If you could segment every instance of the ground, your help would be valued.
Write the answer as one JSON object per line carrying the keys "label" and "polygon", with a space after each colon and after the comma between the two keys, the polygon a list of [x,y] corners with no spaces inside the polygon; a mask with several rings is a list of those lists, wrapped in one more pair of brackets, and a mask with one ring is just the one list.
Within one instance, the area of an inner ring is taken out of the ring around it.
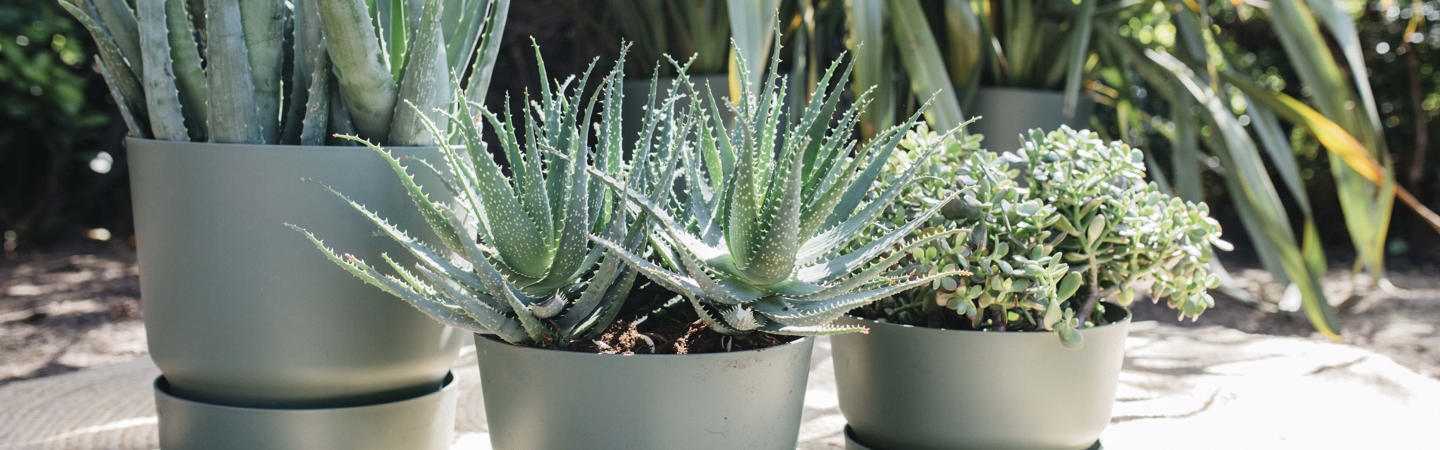
{"label": "ground", "polygon": [[[0,385],[15,381],[52,375],[130,360],[145,354],[145,340],[139,304],[140,294],[135,251],[129,245],[91,242],[69,244],[52,250],[0,256]],[[1389,275],[1389,287],[1368,289],[1359,286],[1374,284],[1363,279],[1353,280],[1348,271],[1332,271],[1325,279],[1326,294],[1336,303],[1349,303],[1341,315],[1345,342],[1376,351],[1424,375],[1440,380],[1440,279],[1437,268],[1427,266],[1394,270]],[[1177,326],[1219,325],[1251,333],[1297,336],[1324,341],[1299,312],[1269,312],[1223,296],[1217,296],[1217,306],[1195,322],[1176,323],[1173,313],[1162,306],[1141,303],[1134,306],[1136,320],[1153,320]],[[1251,268],[1232,269],[1237,285],[1262,304],[1271,305],[1282,296],[1284,290],[1262,270]]]}

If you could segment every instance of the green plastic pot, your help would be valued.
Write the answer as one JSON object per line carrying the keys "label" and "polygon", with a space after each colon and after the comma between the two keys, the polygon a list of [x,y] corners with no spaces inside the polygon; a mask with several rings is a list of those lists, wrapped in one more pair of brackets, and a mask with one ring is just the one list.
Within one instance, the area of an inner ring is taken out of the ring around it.
{"label": "green plastic pot", "polygon": [[680,355],[604,355],[532,348],[508,344],[487,336],[475,336],[485,410],[492,444],[497,449],[794,449],[798,435],[814,338],[806,338],[766,349],[720,353]]}
{"label": "green plastic pot", "polygon": [[965,110],[967,116],[982,116],[982,118],[967,126],[967,132],[985,135],[983,147],[997,152],[1014,150],[1020,146],[1020,136],[1026,134],[1028,130],[1037,128],[1047,132],[1066,125],[1076,129],[1088,128],[1093,102],[1082,97],[1073,117],[1064,115],[1063,92],[1031,89],[992,87],[982,87],[977,90],[969,108]]}
{"label": "green plastic pot", "polygon": [[933,329],[851,318],[845,320],[869,326],[869,334],[836,335],[831,339],[840,410],[848,422],[847,438],[859,448],[890,449],[1086,449],[1096,445],[1103,430],[1108,425],[1122,363],[1130,316],[1122,306],[1106,304],[1113,323],[1080,331],[1085,343],[1081,349],[1065,349],[1053,332],[991,332]]}
{"label": "green plastic pot", "polygon": [[[170,395],[198,402],[250,408],[331,408],[388,402],[432,392],[447,373],[465,334],[437,324],[411,307],[358,280],[331,263],[300,234],[283,225],[290,222],[309,229],[339,251],[377,262],[381,252],[404,253],[377,235],[366,220],[334,196],[306,178],[324,182],[411,230],[422,228],[394,174],[379,156],[364,147],[318,147],[218,144],[127,139],[139,262],[142,302],[150,355],[168,382]],[[411,157],[438,153],[434,148],[402,148],[394,151]]]}

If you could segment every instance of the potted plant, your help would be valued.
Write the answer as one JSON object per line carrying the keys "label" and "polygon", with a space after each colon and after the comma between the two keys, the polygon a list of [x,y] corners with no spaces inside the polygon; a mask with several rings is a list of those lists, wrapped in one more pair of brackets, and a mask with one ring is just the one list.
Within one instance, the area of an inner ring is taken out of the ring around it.
{"label": "potted plant", "polygon": [[[497,448],[783,448],[795,445],[813,341],[791,337],[862,330],[830,323],[845,311],[943,275],[895,280],[881,276],[912,248],[949,235],[941,232],[915,241],[905,240],[932,212],[872,240],[856,238],[897,195],[909,174],[870,203],[862,202],[905,131],[900,127],[850,153],[856,115],[848,111],[832,125],[845,75],[832,87],[833,65],[799,123],[789,127],[778,122],[784,92],[773,69],[762,95],[748,95],[727,127],[714,101],[678,103],[697,89],[683,74],[658,107],[647,111],[636,147],[622,152],[623,62],[605,78],[600,92],[584,99],[585,76],[546,86],[518,129],[507,119],[482,111],[512,166],[508,177],[490,157],[466,104],[450,120],[463,138],[462,145],[442,146],[443,167],[417,166],[416,172],[455,174],[424,187],[405,182],[435,239],[415,239],[359,203],[348,202],[383,233],[402,245],[415,262],[407,266],[386,255],[382,267],[331,250],[315,235],[305,231],[317,248],[352,274],[408,302],[438,321],[474,331],[492,443]],[[376,147],[403,181],[411,178],[406,164]],[[456,197],[449,208],[429,201],[427,191]],[[588,118],[597,104],[601,107],[594,137]],[[653,282],[635,288],[637,274]]]}
{"label": "potted plant", "polygon": [[[1047,134],[1033,132],[1015,153],[996,154],[979,150],[975,138],[942,140],[944,149],[924,173],[935,178],[915,185],[897,218],[915,209],[912,204],[959,192],[932,224],[960,228],[963,234],[917,248],[901,266],[918,274],[958,270],[965,271],[854,311],[854,322],[871,328],[867,336],[836,336],[834,358],[840,406],[849,424],[847,434],[854,445],[882,448],[1033,448],[1080,449],[1093,446],[1109,421],[1130,315],[1125,307],[1146,290],[1154,301],[1164,300],[1184,318],[1195,318],[1214,303],[1207,290],[1220,282],[1208,269],[1214,247],[1228,248],[1204,204],[1189,203],[1161,192],[1157,185],[1146,181],[1142,153],[1118,142],[1106,143],[1091,132],[1062,128]],[[922,148],[939,138],[919,132],[908,139]]]}
{"label": "potted plant", "polygon": [[[895,0],[858,2],[850,8],[852,40],[865,43],[857,51],[870,69],[857,78],[857,85],[892,84],[895,68],[908,79],[911,91],[922,99],[944,90],[930,119],[939,128],[958,126],[964,117],[983,117],[967,126],[967,131],[985,136],[990,148],[1008,151],[1018,146],[1020,137],[1032,128],[1053,129],[1065,124],[1077,128],[1088,124],[1091,105],[1080,96],[1087,60],[1091,57],[1090,34],[1098,0],[1055,2],[1038,2],[987,0],[949,0],[928,5]],[[872,120],[887,124],[894,115],[882,108]],[[882,104],[894,104],[893,94],[881,97]]]}
{"label": "potted plant", "polygon": [[[101,50],[97,63],[131,131],[127,141],[149,351],[163,375],[156,383],[162,447],[171,448],[247,447],[440,448],[448,446],[451,426],[433,427],[428,421],[453,415],[455,389],[447,387],[447,373],[463,337],[334,270],[283,224],[289,220],[322,231],[362,255],[378,255],[388,245],[370,236],[367,228],[336,218],[345,212],[303,179],[328,182],[400,220],[411,222],[384,165],[358,146],[324,146],[334,132],[354,133],[404,147],[395,151],[416,157],[435,153],[436,138],[416,114],[451,102],[450,73],[469,74],[467,96],[483,96],[507,3],[486,1],[379,2],[373,12],[360,0],[217,2],[138,0],[133,11],[120,0],[62,0],[61,5],[84,24]],[[376,417],[393,423],[377,427]]]}

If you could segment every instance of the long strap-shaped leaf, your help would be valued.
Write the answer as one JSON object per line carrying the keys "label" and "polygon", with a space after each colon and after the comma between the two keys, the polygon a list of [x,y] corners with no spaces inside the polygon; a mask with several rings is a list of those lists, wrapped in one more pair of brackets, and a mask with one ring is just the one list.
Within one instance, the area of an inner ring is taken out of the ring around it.
{"label": "long strap-shaped leaf", "polygon": [[247,50],[254,91],[243,93],[254,97],[255,117],[261,139],[260,143],[273,144],[278,142],[280,129],[279,125],[281,76],[283,66],[285,15],[281,13],[285,7],[280,0],[245,0],[240,2],[241,23],[244,33],[244,44]]}

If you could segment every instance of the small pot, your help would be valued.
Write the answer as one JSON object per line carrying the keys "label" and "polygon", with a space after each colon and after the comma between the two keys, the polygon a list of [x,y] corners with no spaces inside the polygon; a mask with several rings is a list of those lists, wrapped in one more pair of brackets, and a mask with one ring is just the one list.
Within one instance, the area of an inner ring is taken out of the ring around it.
{"label": "small pot", "polygon": [[736,352],[678,355],[605,355],[542,349],[513,345],[479,334],[475,337],[484,401],[492,445],[498,449],[743,449],[794,449],[798,435],[814,338],[806,338],[769,348]]}
{"label": "small pot", "polygon": [[1064,125],[1077,129],[1088,128],[1093,102],[1085,97],[1081,98],[1072,117],[1064,114],[1064,94],[1060,91],[997,87],[982,87],[976,90],[969,108],[963,111],[967,117],[982,116],[982,118],[967,126],[967,132],[985,135],[983,146],[993,151],[1002,152],[1020,148],[1020,135],[1026,135],[1030,129],[1039,129],[1048,132]]}
{"label": "small pot", "polygon": [[1131,316],[1122,306],[1106,303],[1110,324],[1081,330],[1085,345],[1079,349],[1066,349],[1053,332],[995,332],[934,329],[851,318],[845,320],[869,326],[870,333],[833,336],[833,357],[840,408],[850,427],[847,437],[865,447],[881,449],[1084,449],[1093,447],[1109,422]]}

